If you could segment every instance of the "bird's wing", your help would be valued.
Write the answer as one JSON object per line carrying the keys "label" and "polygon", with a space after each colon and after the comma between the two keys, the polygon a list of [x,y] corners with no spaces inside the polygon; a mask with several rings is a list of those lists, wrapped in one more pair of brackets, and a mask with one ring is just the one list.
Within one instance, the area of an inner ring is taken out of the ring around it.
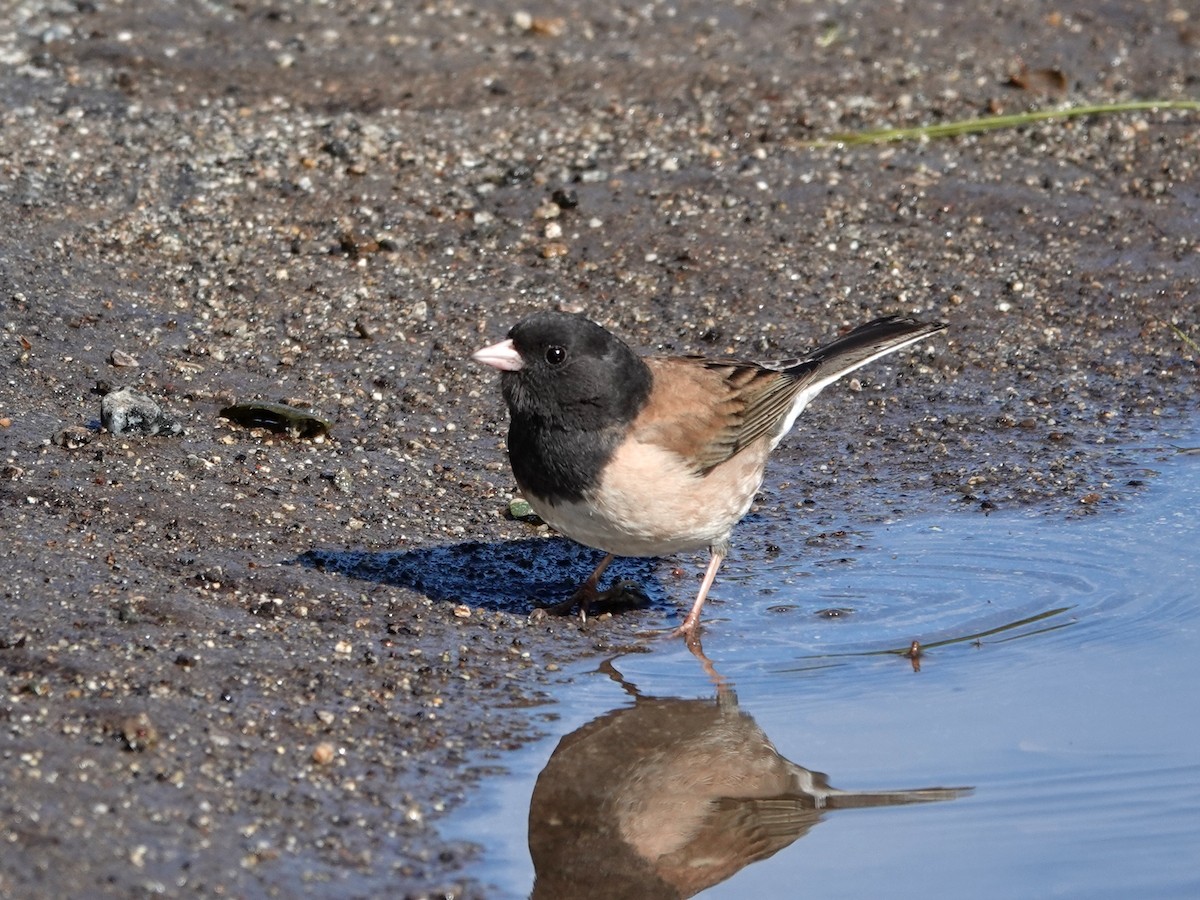
{"label": "bird's wing", "polygon": [[756,364],[729,360],[712,360],[699,357],[661,357],[646,359],[655,381],[649,401],[633,424],[634,438],[669,449],[680,457],[698,474],[706,473],[776,427],[790,406],[798,387],[790,373],[771,370]]}
{"label": "bird's wing", "polygon": [[693,469],[702,475],[765,436],[772,446],[793,424],[797,415],[826,386],[857,368],[944,329],[941,323],[924,323],[905,317],[890,316],[873,320],[799,358],[770,363],[697,357],[656,357],[646,359],[655,381],[650,400],[633,425],[645,427],[643,438],[672,450],[687,460]]}

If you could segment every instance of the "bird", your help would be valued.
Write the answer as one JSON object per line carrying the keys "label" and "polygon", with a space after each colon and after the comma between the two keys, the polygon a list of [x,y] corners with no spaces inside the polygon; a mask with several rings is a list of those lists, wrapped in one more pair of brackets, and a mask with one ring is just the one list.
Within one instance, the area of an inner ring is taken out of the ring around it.
{"label": "bird", "polygon": [[727,684],[711,699],[644,696],[627,686],[634,701],[597,717],[561,739],[537,779],[530,802],[528,843],[536,874],[531,898],[687,898],[782,850],[804,836],[831,811],[945,801],[971,794],[971,787],[929,787],[901,790],[847,791],[830,786],[827,776],[784,758]]}
{"label": "bird", "polygon": [[476,351],[471,359],[500,371],[500,388],[509,412],[507,447],[514,478],[523,497],[546,523],[570,539],[606,554],[572,599],[584,610],[607,592],[598,591],[601,576],[615,557],[660,557],[707,548],[710,557],[696,599],[677,631],[690,642],[697,638],[701,612],[722,563],[730,551],[732,530],[749,510],[763,480],[768,458],[810,401],[831,383],[864,365],[944,330],[945,324],[892,315],[874,319],[797,358],[768,363],[698,356],[641,356],[613,333],[581,314],[542,310],[518,321],[503,340]]}

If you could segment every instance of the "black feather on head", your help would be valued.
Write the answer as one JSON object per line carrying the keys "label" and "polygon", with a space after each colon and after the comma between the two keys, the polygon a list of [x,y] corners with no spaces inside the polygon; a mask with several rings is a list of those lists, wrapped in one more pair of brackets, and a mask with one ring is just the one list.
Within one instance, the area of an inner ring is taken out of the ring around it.
{"label": "black feather on head", "polygon": [[645,403],[653,381],[648,367],[625,343],[595,323],[579,315],[550,312],[529,316],[513,327],[508,336],[523,361],[520,370],[504,372],[500,384],[510,412],[509,451],[515,475],[522,488],[548,500],[576,500],[598,479],[601,468],[611,457],[626,425],[634,419]]}

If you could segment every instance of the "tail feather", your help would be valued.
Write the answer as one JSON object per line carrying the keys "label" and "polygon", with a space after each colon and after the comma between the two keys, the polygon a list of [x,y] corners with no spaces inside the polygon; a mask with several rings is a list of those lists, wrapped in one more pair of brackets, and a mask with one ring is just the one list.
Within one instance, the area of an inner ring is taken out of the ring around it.
{"label": "tail feather", "polygon": [[843,336],[812,351],[802,358],[777,364],[780,369],[803,385],[798,392],[778,434],[780,438],[789,431],[800,413],[825,387],[847,374],[877,359],[944,330],[946,324],[921,322],[911,318],[892,315],[878,318],[860,326]]}
{"label": "tail feather", "polygon": [[786,368],[802,374],[807,381],[819,383],[823,386],[859,367],[945,329],[945,323],[927,323],[900,316],[886,316],[874,320],[856,328],[847,334],[816,349]]}

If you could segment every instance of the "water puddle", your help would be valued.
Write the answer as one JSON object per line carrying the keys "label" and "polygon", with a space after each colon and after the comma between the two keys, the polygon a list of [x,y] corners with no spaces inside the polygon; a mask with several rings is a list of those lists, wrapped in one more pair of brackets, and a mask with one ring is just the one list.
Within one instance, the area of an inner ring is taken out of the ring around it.
{"label": "water puddle", "polygon": [[[508,774],[491,778],[444,826],[445,835],[483,847],[470,873],[499,897],[727,897],[1099,897],[1200,896],[1200,564],[1197,560],[1200,456],[1163,448],[1129,452],[1151,486],[1122,507],[1074,519],[1017,512],[916,517],[846,536],[834,556],[781,553],[764,562],[732,559],[709,606],[704,648],[721,680],[716,682],[678,640],[653,640],[645,652],[583,662],[563,675],[554,705],[538,711],[548,737],[503,759]],[[924,648],[917,663],[903,655],[915,639]]]}

